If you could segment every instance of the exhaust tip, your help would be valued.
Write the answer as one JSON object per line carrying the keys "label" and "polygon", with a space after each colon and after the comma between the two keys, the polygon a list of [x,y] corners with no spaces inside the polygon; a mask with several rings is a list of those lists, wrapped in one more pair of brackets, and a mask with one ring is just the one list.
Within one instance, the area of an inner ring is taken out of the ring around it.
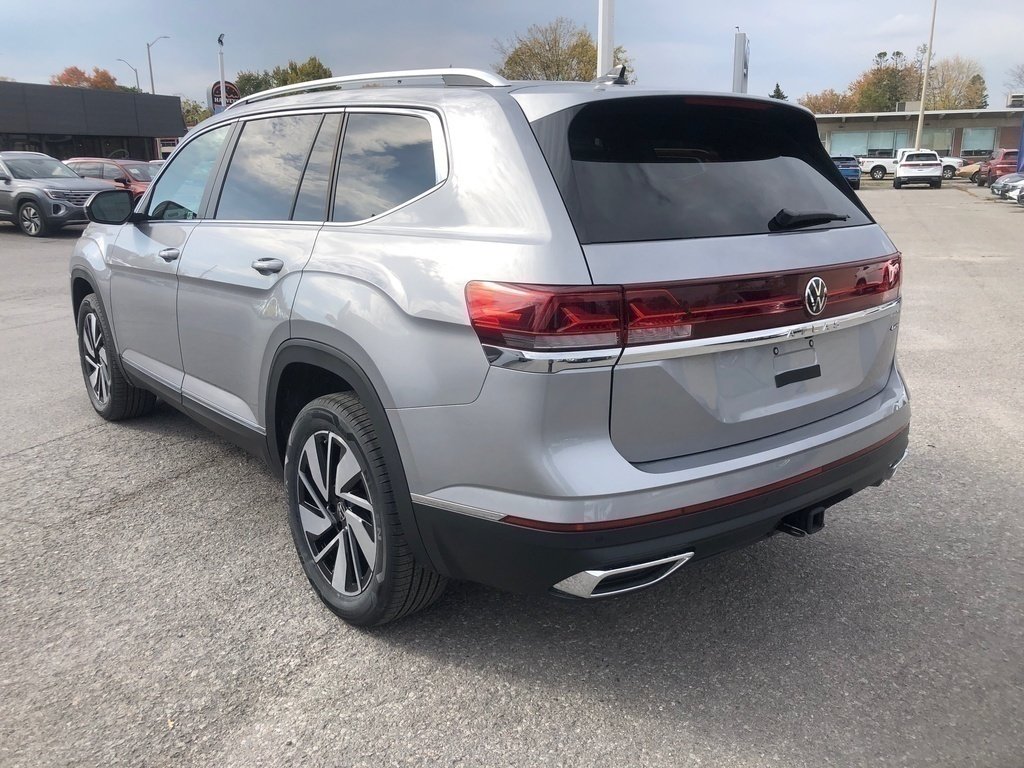
{"label": "exhaust tip", "polygon": [[587,570],[573,575],[553,585],[554,590],[579,598],[588,599],[611,596],[646,588],[666,578],[688,561],[695,555],[693,551],[609,570]]}

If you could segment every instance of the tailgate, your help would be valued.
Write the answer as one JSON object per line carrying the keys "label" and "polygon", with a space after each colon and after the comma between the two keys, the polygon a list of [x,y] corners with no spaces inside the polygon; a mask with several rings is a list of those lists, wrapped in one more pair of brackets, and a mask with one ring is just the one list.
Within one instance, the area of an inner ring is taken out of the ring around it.
{"label": "tailgate", "polygon": [[[596,282],[619,283],[625,271],[646,276],[676,274],[679,280],[649,284],[671,293],[679,305],[687,307],[691,321],[688,338],[670,342],[627,346],[613,372],[610,423],[612,441],[624,458],[637,463],[696,453],[754,440],[814,422],[861,403],[883,389],[893,365],[899,317],[900,260],[879,227],[862,228],[750,238],[724,238],[716,242],[691,241],[588,246],[584,249]],[[742,271],[741,265],[754,262],[778,267],[768,272],[706,279],[693,274],[709,269]],[[811,315],[807,288],[814,278],[820,278],[826,286],[825,304],[818,315]],[[845,253],[872,254],[865,260],[839,265],[812,266]],[[645,289],[626,285],[627,297]]]}

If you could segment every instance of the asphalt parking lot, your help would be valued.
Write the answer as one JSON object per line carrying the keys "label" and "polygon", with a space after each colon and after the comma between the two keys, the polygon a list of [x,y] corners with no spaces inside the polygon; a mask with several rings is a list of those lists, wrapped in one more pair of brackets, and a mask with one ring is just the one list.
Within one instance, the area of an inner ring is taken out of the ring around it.
{"label": "asphalt parking lot", "polygon": [[65,267],[77,230],[36,242],[0,223],[0,616],[0,766],[317,765],[959,766],[1024,767],[1024,307],[1024,211],[963,182],[894,191],[890,182],[865,182],[860,195],[906,256],[900,360],[912,393],[911,456],[892,482],[856,496],[830,511],[825,531],[803,541],[781,536],[740,552],[687,566],[662,586],[627,598],[587,604],[511,596],[473,585],[454,584],[434,609],[374,632],[353,630],[325,610],[305,583],[287,530],[282,487],[259,462],[163,405],[152,417],[119,425],[103,423],[88,405],[77,360]]}

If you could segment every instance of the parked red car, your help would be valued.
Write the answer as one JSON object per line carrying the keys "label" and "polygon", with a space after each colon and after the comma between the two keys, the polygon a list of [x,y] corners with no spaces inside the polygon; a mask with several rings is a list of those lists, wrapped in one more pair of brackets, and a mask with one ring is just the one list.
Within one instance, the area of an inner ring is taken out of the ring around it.
{"label": "parked red car", "polygon": [[147,190],[156,169],[146,161],[125,159],[97,158],[81,157],[67,160],[63,162],[82,177],[101,179],[113,182],[131,191],[136,200]]}
{"label": "parked red car", "polygon": [[1000,148],[993,151],[989,159],[982,163],[978,172],[976,182],[980,187],[990,184],[1003,175],[1016,172],[1018,161],[1018,149],[1012,149]]}

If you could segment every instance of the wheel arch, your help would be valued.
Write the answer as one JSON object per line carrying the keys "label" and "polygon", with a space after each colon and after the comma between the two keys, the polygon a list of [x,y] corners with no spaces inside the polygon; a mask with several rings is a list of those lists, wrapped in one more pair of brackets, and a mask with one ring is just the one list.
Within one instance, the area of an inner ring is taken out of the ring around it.
{"label": "wheel arch", "polygon": [[[390,469],[396,504],[408,544],[421,564],[434,568],[420,537],[401,455],[381,398],[369,377],[356,361],[338,350],[311,340],[292,339],[281,345],[275,354],[270,370],[265,399],[265,415],[267,450],[272,469],[281,476],[284,472],[284,460],[289,432],[299,411],[317,397],[337,391],[352,391],[369,413]],[[294,385],[299,385],[297,396],[288,396]]]}
{"label": "wheel arch", "polygon": [[70,278],[71,280],[71,294],[73,317],[77,318],[79,308],[85,297],[91,293],[96,293],[99,298],[99,291],[92,277],[81,267],[72,269]]}

